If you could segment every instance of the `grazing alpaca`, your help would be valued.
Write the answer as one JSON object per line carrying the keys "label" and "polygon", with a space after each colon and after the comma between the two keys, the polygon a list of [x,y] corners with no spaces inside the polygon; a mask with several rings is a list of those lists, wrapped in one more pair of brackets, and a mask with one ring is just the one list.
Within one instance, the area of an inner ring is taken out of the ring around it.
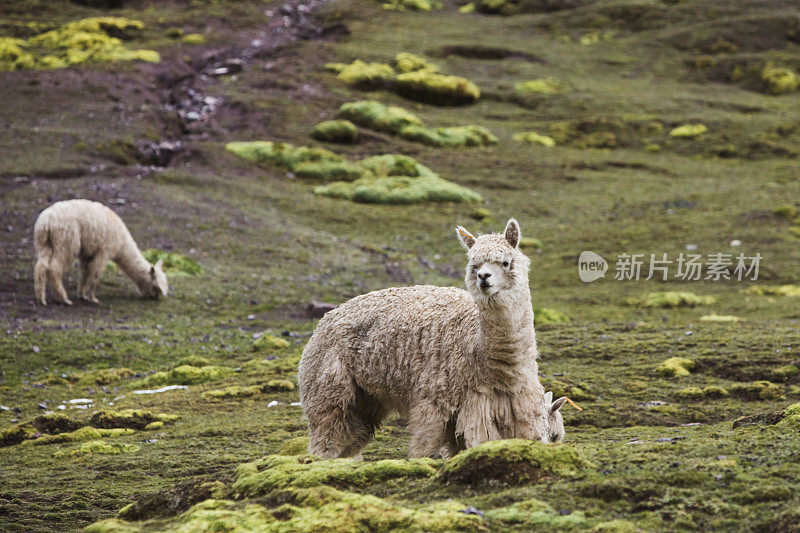
{"label": "grazing alpaca", "polygon": [[453,287],[417,286],[384,289],[353,298],[323,316],[303,353],[298,374],[303,407],[310,426],[310,452],[325,458],[358,456],[386,415],[395,410],[407,418],[411,433],[410,456],[416,457],[453,454],[487,441],[508,438],[524,438],[548,441],[548,413],[545,408],[544,391],[538,379],[537,354],[528,276],[530,260],[518,250],[520,231],[517,221],[510,219],[504,233],[475,237],[459,226],[458,236],[469,254],[465,280],[469,292]]}
{"label": "grazing alpaca", "polygon": [[34,243],[37,256],[37,262],[34,269],[35,296],[42,305],[46,305],[46,286],[48,276],[58,298],[65,304],[72,305],[62,283],[63,272],[72,265],[73,259],[77,256],[80,262],[80,277],[78,287],[78,297],[98,304],[95,289],[109,260],[114,261],[127,276],[134,281],[143,296],[154,298],[167,295],[168,285],[160,260],[153,266],[143,256],[121,218],[109,208],[99,203],[81,199],[56,202],[45,210],[38,217],[34,227]]}

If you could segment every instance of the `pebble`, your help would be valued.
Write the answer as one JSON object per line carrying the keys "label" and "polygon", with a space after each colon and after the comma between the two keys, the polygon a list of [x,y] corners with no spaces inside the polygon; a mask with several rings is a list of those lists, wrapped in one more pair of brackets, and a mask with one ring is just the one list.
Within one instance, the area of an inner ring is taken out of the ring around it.
{"label": "pebble", "polygon": [[278,405],[278,401],[274,400],[267,404],[267,407],[274,407]]}
{"label": "pebble", "polygon": [[3,405],[0,405],[0,410],[5,411],[11,411],[11,408],[7,406]]}
{"label": "pebble", "polygon": [[93,403],[93,399],[78,398],[80,399],[73,399],[68,401],[69,404],[78,405],[89,404]]}
{"label": "pebble", "polygon": [[293,402],[289,404],[291,405],[289,406],[302,406],[302,403],[300,402]]}
{"label": "pebble", "polygon": [[481,517],[482,518],[484,518],[484,512],[472,506],[468,506],[468,507],[460,511],[458,511],[467,515],[477,515]]}
{"label": "pebble", "polygon": [[66,408],[67,407],[63,404],[60,405],[56,407],[58,408],[56,409],[61,410],[65,410]]}
{"label": "pebble", "polygon": [[40,353],[40,348],[36,345],[35,344],[32,348],[32,351],[35,353]]}
{"label": "pebble", "polygon": [[172,385],[166,386],[158,389],[146,390],[137,390],[133,391],[133,394],[153,394],[165,392],[172,390],[186,389],[189,387],[182,385]]}
{"label": "pebble", "polygon": [[42,402],[38,404],[38,408],[44,410],[48,409],[47,408],[47,406],[46,402]]}

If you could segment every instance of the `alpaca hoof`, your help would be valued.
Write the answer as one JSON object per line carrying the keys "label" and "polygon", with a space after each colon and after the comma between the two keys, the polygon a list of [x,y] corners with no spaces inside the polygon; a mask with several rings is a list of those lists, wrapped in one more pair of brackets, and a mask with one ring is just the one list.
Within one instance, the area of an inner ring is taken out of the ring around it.
{"label": "alpaca hoof", "polygon": [[100,301],[94,296],[90,296],[87,300],[92,303],[96,304],[100,304]]}
{"label": "alpaca hoof", "polygon": [[72,301],[68,299],[65,299],[60,302],[64,305],[70,306],[72,305]]}
{"label": "alpaca hoof", "polygon": [[47,305],[47,304],[46,300],[42,299],[43,300],[38,300],[38,301],[41,305],[46,307]]}

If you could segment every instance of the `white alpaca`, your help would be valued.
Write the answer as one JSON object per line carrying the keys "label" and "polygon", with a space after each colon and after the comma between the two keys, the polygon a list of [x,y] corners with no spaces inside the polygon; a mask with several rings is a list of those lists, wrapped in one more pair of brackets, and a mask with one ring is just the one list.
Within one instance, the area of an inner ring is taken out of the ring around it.
{"label": "white alpaca", "polygon": [[65,270],[70,267],[76,255],[80,262],[80,276],[78,286],[78,298],[96,303],[95,290],[108,261],[113,261],[136,285],[143,296],[154,298],[167,295],[168,285],[160,260],[153,266],[145,259],[121,218],[109,208],[99,203],[81,199],[56,202],[45,210],[38,217],[34,227],[34,243],[37,256],[37,262],[34,269],[35,296],[42,305],[46,305],[46,287],[48,276],[59,300],[68,305],[72,305],[63,286],[62,276]]}
{"label": "white alpaca", "polygon": [[303,353],[298,375],[303,406],[310,428],[310,452],[325,458],[358,456],[388,412],[396,411],[407,417],[411,434],[410,455],[415,457],[453,454],[487,441],[513,437],[549,441],[549,415],[545,408],[544,391],[538,379],[537,352],[528,276],[530,261],[518,248],[520,233],[516,220],[509,220],[504,233],[475,237],[459,226],[458,236],[469,254],[465,280],[469,292],[451,287],[418,286],[384,289],[356,297],[324,315]]}

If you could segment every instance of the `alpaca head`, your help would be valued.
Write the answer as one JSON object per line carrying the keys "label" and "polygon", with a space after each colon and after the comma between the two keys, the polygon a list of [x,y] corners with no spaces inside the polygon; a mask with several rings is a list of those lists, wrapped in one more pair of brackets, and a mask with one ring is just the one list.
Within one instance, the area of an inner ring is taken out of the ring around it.
{"label": "alpaca head", "polygon": [[503,234],[489,234],[476,237],[460,226],[456,228],[459,239],[468,252],[468,262],[465,279],[466,285],[476,302],[486,301],[506,291],[523,290],[528,293],[528,275],[530,260],[519,250],[518,246],[521,236],[519,225],[513,218],[508,221]]}
{"label": "alpaca head", "polygon": [[168,291],[168,284],[166,276],[163,270],[163,260],[159,259],[155,264],[151,266],[145,282],[142,286],[139,287],[143,296],[155,299],[167,295]]}
{"label": "alpaca head", "polygon": [[564,422],[560,410],[563,405],[567,401],[567,397],[561,397],[553,402],[553,391],[547,391],[544,396],[545,408],[548,414],[549,429],[548,432],[548,442],[555,443],[563,440],[565,433]]}

